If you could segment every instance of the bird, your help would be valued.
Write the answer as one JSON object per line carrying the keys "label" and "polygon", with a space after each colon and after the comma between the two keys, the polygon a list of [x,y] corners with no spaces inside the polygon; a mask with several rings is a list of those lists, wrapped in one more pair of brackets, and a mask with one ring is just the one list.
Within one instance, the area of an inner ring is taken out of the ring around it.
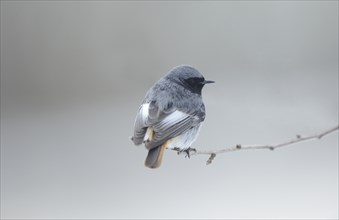
{"label": "bird", "polygon": [[182,152],[186,152],[188,156],[190,147],[197,137],[199,133],[202,124],[205,119],[205,106],[202,97],[202,90],[204,85],[215,82],[210,80],[205,80],[204,76],[196,69],[189,65],[181,65],[173,68],[152,86],[147,92],[137,112],[134,125],[134,132],[131,138],[132,142],[136,145],[144,144],[148,152],[145,162],[145,166],[151,168],[156,168],[160,167],[165,149],[173,149]]}

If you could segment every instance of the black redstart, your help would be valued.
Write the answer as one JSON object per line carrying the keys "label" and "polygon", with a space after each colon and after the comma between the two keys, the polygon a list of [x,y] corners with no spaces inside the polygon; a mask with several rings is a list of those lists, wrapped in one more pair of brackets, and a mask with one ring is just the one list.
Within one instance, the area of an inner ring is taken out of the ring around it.
{"label": "black redstart", "polygon": [[162,78],[151,87],[147,93],[138,111],[135,121],[134,130],[134,134],[131,139],[135,145],[139,145],[143,143],[148,150],[148,154],[145,161],[145,166],[152,168],[158,168],[161,163],[163,155],[165,149],[177,149],[181,151],[185,151],[189,154],[188,150],[197,137],[200,129],[201,124],[205,118],[205,108],[201,94],[203,86],[208,83],[213,83],[214,81],[205,80],[202,74],[193,67],[185,65],[175,67],[171,70]]}

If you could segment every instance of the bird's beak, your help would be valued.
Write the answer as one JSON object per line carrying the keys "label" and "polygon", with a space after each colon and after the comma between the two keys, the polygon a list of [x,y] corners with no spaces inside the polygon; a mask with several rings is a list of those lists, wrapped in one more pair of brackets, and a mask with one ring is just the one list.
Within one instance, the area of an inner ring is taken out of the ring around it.
{"label": "bird's beak", "polygon": [[215,83],[215,81],[208,80],[204,80],[203,83],[204,84]]}

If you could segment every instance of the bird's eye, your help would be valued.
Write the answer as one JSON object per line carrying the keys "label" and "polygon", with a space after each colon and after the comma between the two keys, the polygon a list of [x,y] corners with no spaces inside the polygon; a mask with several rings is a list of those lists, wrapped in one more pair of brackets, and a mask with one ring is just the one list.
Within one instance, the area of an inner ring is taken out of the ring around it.
{"label": "bird's eye", "polygon": [[194,86],[201,85],[201,84],[204,80],[203,78],[197,77],[194,77],[187,79],[187,83],[192,86]]}
{"label": "bird's eye", "polygon": [[197,82],[196,81],[194,78],[190,78],[187,80],[188,84],[193,85]]}
{"label": "bird's eye", "polygon": [[204,85],[204,78],[198,77],[191,77],[193,78],[189,78],[185,80],[185,81],[187,88],[189,88],[192,92],[196,93],[201,94],[201,91]]}

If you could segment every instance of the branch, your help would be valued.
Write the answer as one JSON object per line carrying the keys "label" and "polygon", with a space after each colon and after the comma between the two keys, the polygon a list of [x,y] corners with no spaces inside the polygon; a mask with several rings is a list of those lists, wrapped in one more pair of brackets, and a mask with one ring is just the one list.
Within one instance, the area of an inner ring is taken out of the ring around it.
{"label": "branch", "polygon": [[188,150],[184,151],[177,149],[172,149],[178,152],[178,154],[185,152],[189,158],[192,155],[210,155],[209,159],[207,160],[206,165],[210,165],[216,156],[216,155],[228,152],[230,152],[242,150],[246,150],[265,149],[272,150],[294,144],[300,142],[315,139],[320,139],[325,136],[329,134],[334,132],[339,129],[339,125],[335,127],[322,132],[318,134],[307,136],[296,135],[296,137],[295,138],[285,142],[279,144],[257,145],[241,145],[239,144],[235,146],[223,149],[217,150],[198,150],[195,148],[189,148]]}

